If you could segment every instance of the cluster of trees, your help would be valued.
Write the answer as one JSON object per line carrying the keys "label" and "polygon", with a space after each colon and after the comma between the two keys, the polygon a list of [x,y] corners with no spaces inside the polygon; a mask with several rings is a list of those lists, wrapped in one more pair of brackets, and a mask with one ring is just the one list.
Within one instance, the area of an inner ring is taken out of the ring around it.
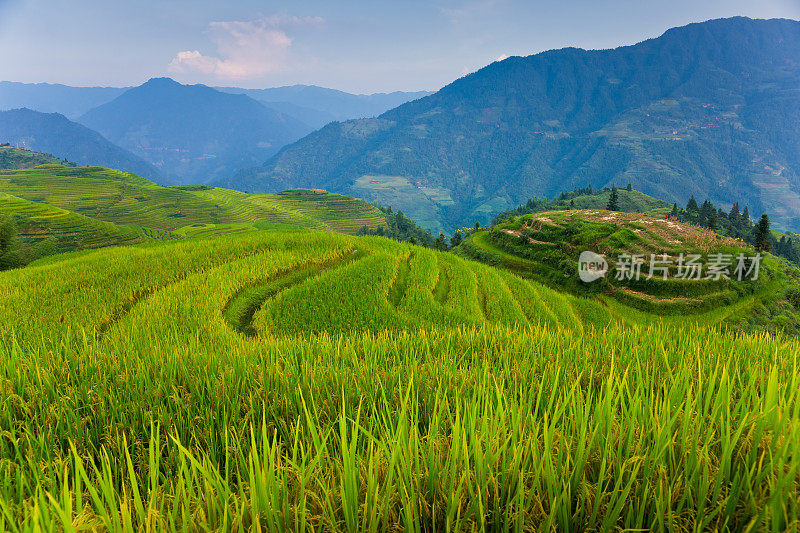
{"label": "cluster of trees", "polygon": [[394,212],[391,207],[376,206],[383,212],[388,227],[380,227],[373,230],[364,225],[357,233],[357,235],[375,235],[389,238],[400,241],[404,241],[427,246],[433,241],[430,231],[424,229],[418,225],[412,220],[405,216],[402,211],[398,211]]}
{"label": "cluster of trees", "polygon": [[[402,211],[393,211],[391,207],[376,206],[384,213],[387,224],[387,228],[381,227],[373,230],[365,226],[359,229],[356,235],[370,235],[381,236],[439,250],[446,251],[459,245],[463,239],[464,235],[460,229],[456,229],[452,236],[448,238],[444,233],[440,232],[438,236],[434,238],[430,231],[424,229],[404,215]],[[481,226],[476,222],[476,229]]]}
{"label": "cluster of trees", "polygon": [[693,195],[688,202],[686,208],[681,210],[675,203],[669,217],[683,222],[687,222],[714,230],[746,241],[752,232],[753,224],[750,217],[749,209],[746,205],[742,211],[738,202],[734,202],[729,212],[719,208],[707,199],[699,206]]}
{"label": "cluster of trees", "polygon": [[710,201],[706,200],[700,205],[692,195],[684,210],[674,203],[669,217],[682,222],[689,222],[741,240],[753,246],[760,251],[769,251],[800,265],[800,239],[794,238],[790,235],[782,235],[778,240],[770,230],[770,223],[768,215],[763,214],[756,224],[750,218],[749,208],[740,209],[740,203],[735,201],[730,210],[726,211],[717,207]]}
{"label": "cluster of trees", "polygon": [[[462,232],[460,229],[456,229],[453,235],[449,239],[449,244],[448,239],[444,234],[440,232],[438,237],[434,241],[432,247],[437,250],[444,251],[454,248],[461,244],[464,237]],[[476,223],[476,229],[480,225]]]}

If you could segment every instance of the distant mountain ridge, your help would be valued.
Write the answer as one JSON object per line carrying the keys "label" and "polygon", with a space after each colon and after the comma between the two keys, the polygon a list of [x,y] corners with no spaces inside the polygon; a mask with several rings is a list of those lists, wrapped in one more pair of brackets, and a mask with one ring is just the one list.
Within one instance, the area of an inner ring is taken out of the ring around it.
{"label": "distant mountain ridge", "polygon": [[[290,116],[314,128],[319,128],[332,121],[376,116],[405,102],[432,94],[430,91],[357,94],[316,86],[295,85],[283,87],[260,89],[245,89],[233,87],[213,87],[222,92],[237,94],[245,94],[280,113]],[[78,87],[48,83],[25,83],[0,81],[0,110],[27,108],[46,113],[58,112],[72,119],[79,117],[94,108],[109,102],[134,87]]]}
{"label": "distant mountain ridge", "polygon": [[182,183],[204,183],[230,174],[238,168],[256,163],[272,155],[285,145],[310,132],[312,128],[299,121],[268,108],[248,96],[223,93],[203,85],[182,85],[168,78],[154,78],[142,85],[127,91],[108,103],[91,110],[77,120],[98,131],[114,142],[147,160],[158,168],[163,175]]}
{"label": "distant mountain ridge", "polygon": [[588,51],[570,48],[496,62],[451,84],[434,94],[402,105],[376,118],[331,124],[284,149],[262,167],[247,170],[222,183],[229,186],[264,192],[299,186],[320,187],[395,206],[433,230],[488,220],[495,214],[535,196],[547,196],[576,187],[632,184],[644,193],[683,203],[693,194],[726,206],[735,200],[746,201],[754,212],[769,212],[777,228],[800,226],[800,22],[789,20],[753,20],[740,17],[699,23],[669,30],[660,37],[613,50]]}
{"label": "distant mountain ridge", "polygon": [[31,84],[5,81],[0,81],[0,110],[26,108],[45,113],[59,113],[73,119],[93,108],[108,102],[125,92],[129,87],[118,88],[114,87],[73,87],[60,84],[40,83]]}
{"label": "distant mountain ridge", "polygon": [[239,169],[259,164],[283,147],[308,133],[333,121],[376,115],[428,92],[358,95],[312,86],[298,86],[253,90],[230,88],[212,88],[202,85],[182,85],[168,78],[155,78],[138,87],[72,87],[56,84],[31,84],[0,82],[0,109],[25,107],[44,112],[60,112],[99,132],[110,140],[156,167],[147,171],[149,176],[164,183],[206,182],[231,176]]}
{"label": "distant mountain ridge", "polygon": [[229,87],[217,87],[221,91],[247,95],[277,110],[296,117],[314,127],[321,127],[330,122],[372,117],[379,115],[406,102],[434,94],[429,91],[380,93],[368,94],[353,94],[333,89],[306,85],[294,85],[264,89],[244,89]]}
{"label": "distant mountain ridge", "polygon": [[26,109],[0,111],[0,143],[6,142],[16,146],[45,153],[80,165],[97,166],[105,166],[137,174],[152,180],[161,180],[158,170],[144,160],[111,142],[98,133],[57,113],[42,113]]}

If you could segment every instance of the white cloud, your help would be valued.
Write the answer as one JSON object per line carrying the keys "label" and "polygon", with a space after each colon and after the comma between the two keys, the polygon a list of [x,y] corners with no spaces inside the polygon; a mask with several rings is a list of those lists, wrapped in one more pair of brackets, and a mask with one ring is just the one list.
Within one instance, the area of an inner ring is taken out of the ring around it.
{"label": "white cloud", "polygon": [[257,78],[283,69],[286,65],[292,40],[282,28],[301,25],[320,24],[325,21],[319,17],[299,17],[280,14],[251,21],[226,21],[210,23],[207,33],[211,41],[216,45],[217,54],[213,56],[203,54],[197,50],[179,51],[169,65],[169,70],[178,73],[200,73],[213,76],[222,80],[239,80]]}

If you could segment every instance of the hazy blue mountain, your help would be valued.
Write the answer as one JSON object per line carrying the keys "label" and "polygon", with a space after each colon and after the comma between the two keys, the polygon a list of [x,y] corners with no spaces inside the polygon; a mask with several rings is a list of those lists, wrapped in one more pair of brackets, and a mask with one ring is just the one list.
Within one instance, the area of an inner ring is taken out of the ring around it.
{"label": "hazy blue mountain", "polygon": [[[319,128],[332,121],[376,116],[405,102],[431,94],[427,91],[382,93],[367,95],[358,95],[321,87],[297,85],[295,86],[253,90],[230,87],[215,88],[219,91],[234,94],[246,94],[278,112],[296,119],[314,128]],[[109,102],[127,91],[131,87],[75,87],[58,84],[42,83],[37,84],[0,81],[0,110],[27,108],[47,113],[58,112],[70,118],[76,118],[94,108]]]}
{"label": "hazy blue mountain", "polygon": [[402,104],[432,94],[428,91],[363,94],[354,94],[316,86],[296,85],[265,89],[246,89],[227,87],[217,88],[222,91],[247,95],[269,106],[284,112],[318,128],[330,122],[361,118],[374,117]]}
{"label": "hazy blue mountain", "polygon": [[46,113],[60,113],[70,118],[75,118],[93,108],[108,102],[125,92],[128,88],[100,87],[73,87],[64,85],[44,83],[31,84],[0,81],[0,110],[26,108]]}
{"label": "hazy blue mountain", "polygon": [[137,154],[157,167],[163,175],[183,183],[196,182],[203,183],[229,175],[238,168],[258,163],[276,153],[280,148],[310,132],[311,127],[291,117],[278,113],[247,96],[224,93],[203,85],[182,85],[168,78],[156,78],[127,91],[110,102],[91,110],[79,118],[80,122],[98,131],[117,144]]}
{"label": "hazy blue mountain", "polygon": [[493,215],[536,196],[550,196],[575,187],[631,184],[644,193],[684,204],[691,195],[725,205],[735,200],[748,202],[752,213],[769,212],[776,228],[800,228],[800,21],[733,18],[688,25],[635,45],[610,50],[592,51],[570,48],[496,62],[449,85],[433,95],[402,105],[373,119],[333,123],[287,147],[261,167],[245,170],[223,183],[252,191],[271,191],[301,186],[319,187],[395,206],[432,229],[489,220]]}
{"label": "hazy blue mountain", "polygon": [[103,166],[131,172],[155,181],[161,180],[158,171],[151,165],[139,157],[112,143],[95,131],[71,121],[62,115],[55,113],[48,114],[26,109],[0,111],[0,142],[41,152],[82,165],[95,166]]}
{"label": "hazy blue mountain", "polygon": [[[318,129],[333,121],[338,120],[335,116],[328,112],[301,106],[288,102],[273,102],[257,100],[262,104],[278,112],[292,117],[310,126],[315,129]],[[357,117],[347,117],[350,118],[359,118]]]}

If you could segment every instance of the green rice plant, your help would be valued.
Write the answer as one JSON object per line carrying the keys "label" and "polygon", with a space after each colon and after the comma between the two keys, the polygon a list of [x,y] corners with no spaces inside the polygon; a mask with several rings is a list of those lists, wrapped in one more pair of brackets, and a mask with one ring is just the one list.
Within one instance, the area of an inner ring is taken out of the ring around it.
{"label": "green rice plant", "polygon": [[[328,232],[265,232],[101,250],[0,275],[0,531],[138,531],[323,530],[330,531],[731,530],[794,530],[800,525],[800,347],[796,339],[762,334],[727,334],[692,317],[660,319],[611,300],[581,299],[461,258],[378,238],[353,238]],[[397,306],[389,292],[402,263],[409,267]],[[445,267],[450,285],[444,298],[435,296]],[[251,312],[254,336],[241,332]]]}

